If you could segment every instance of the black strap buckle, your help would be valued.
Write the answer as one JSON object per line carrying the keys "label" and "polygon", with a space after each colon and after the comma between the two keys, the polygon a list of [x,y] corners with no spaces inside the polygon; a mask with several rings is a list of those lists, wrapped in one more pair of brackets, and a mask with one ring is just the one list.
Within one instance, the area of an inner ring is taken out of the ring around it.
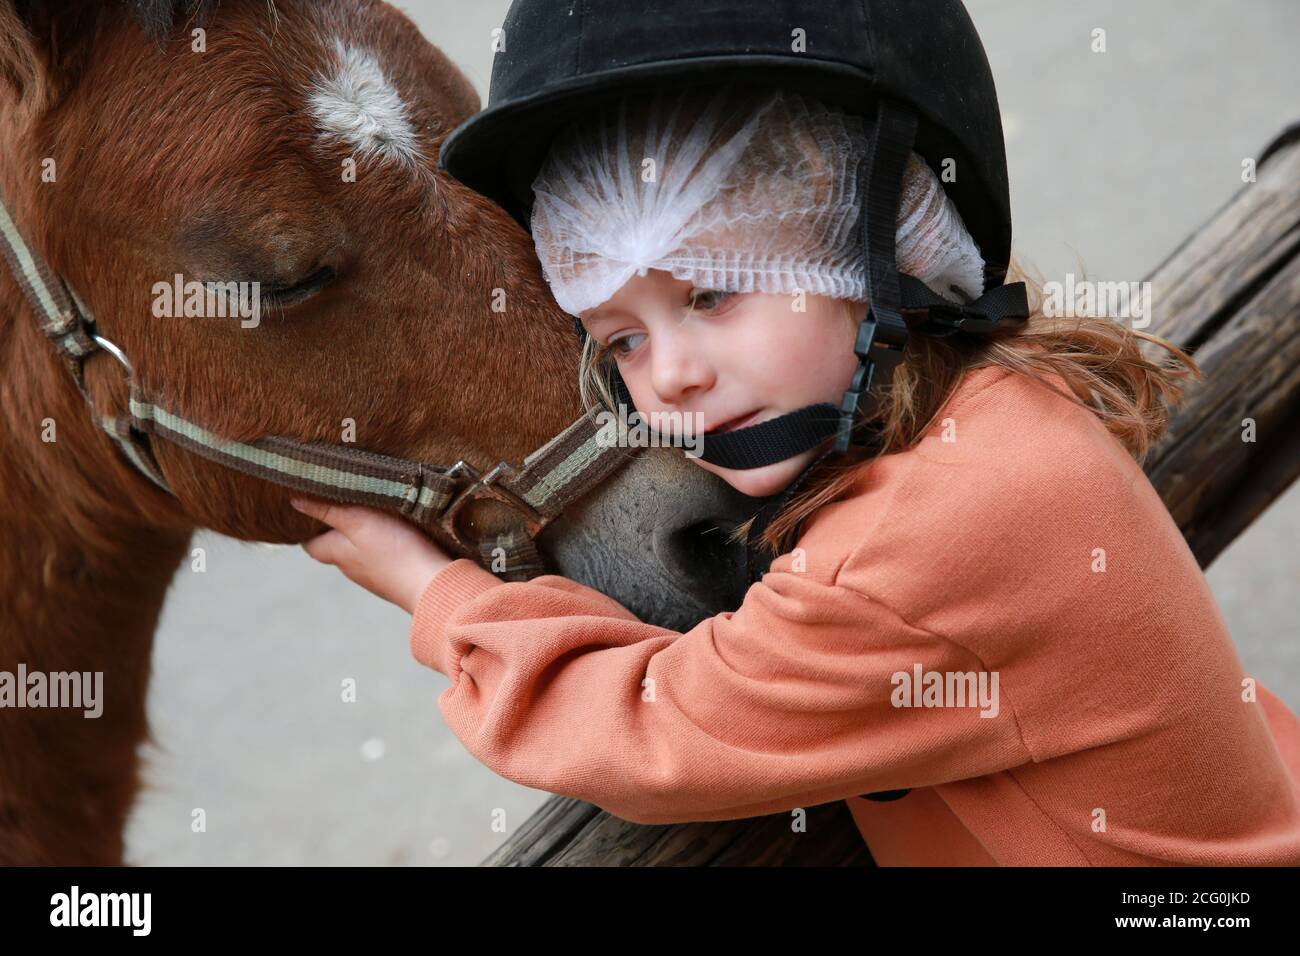
{"label": "black strap buckle", "polygon": [[990,290],[973,302],[962,304],[948,300],[936,294],[913,276],[900,274],[900,288],[902,292],[902,311],[919,323],[916,327],[917,333],[932,337],[941,338],[960,332],[983,334],[995,331],[1011,324],[1025,321],[1029,315],[1026,289],[1023,282],[1000,286]]}
{"label": "black strap buckle", "polygon": [[957,303],[932,303],[924,308],[927,320],[918,331],[927,336],[939,338],[950,336],[964,329],[971,315],[966,308]]}
{"label": "black strap buckle", "polygon": [[854,351],[861,361],[869,357],[875,362],[888,364],[891,370],[901,361],[908,339],[908,329],[901,317],[895,313],[888,312],[878,315],[874,307],[869,307],[867,313],[859,327]]}
{"label": "black strap buckle", "polygon": [[902,362],[908,338],[908,330],[901,317],[891,312],[877,313],[874,307],[870,307],[858,330],[854,351],[860,361],[848,390],[844,393],[839,410],[840,417],[837,429],[835,451],[842,454],[848,450],[854,419],[863,395],[890,380],[896,367]]}

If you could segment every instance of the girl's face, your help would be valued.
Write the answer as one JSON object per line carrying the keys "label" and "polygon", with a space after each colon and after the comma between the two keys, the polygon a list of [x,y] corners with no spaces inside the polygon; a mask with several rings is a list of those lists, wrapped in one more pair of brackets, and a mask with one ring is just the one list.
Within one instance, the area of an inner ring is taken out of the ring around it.
{"label": "girl's face", "polygon": [[[822,401],[838,407],[859,363],[853,350],[857,324],[848,320],[849,313],[858,321],[866,312],[863,304],[811,295],[805,296],[806,311],[794,311],[795,298],[789,294],[725,293],[701,289],[662,270],[648,270],[645,275],[634,275],[614,296],[580,316],[586,329],[598,342],[610,346],[637,410],[653,425],[655,413],[701,414],[705,432],[749,426]],[[716,474],[747,496],[765,497],[782,491],[834,440],[829,440],[789,460],[753,469],[726,469],[690,456],[701,467]]]}

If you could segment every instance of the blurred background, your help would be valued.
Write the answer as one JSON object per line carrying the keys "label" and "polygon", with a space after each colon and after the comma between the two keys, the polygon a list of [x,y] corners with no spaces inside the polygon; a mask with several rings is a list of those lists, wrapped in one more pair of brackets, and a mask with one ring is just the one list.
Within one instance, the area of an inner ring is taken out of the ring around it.
{"label": "blurred background", "polygon": [[[155,744],[146,748],[146,785],[128,830],[128,861],[137,864],[476,864],[509,835],[491,826],[498,810],[512,833],[548,796],[499,778],[469,755],[443,722],[436,703],[449,681],[415,662],[408,650],[409,617],[309,559],[300,549],[244,544],[204,532],[193,543],[206,550],[206,574],[178,573],[157,634],[149,708]],[[1300,119],[1300,4],[1292,0],[1098,0],[1045,4],[1037,0],[967,0],[997,75],[1007,139],[1017,253],[1050,279],[1081,270],[1106,281],[1139,281],[1241,187],[1241,166],[1287,124]],[[1300,649],[1295,598],[1300,581],[1300,487],[1293,487],[1215,562],[1207,575],[1248,671],[1300,712]],[[508,0],[425,0],[396,4],[465,72],[486,103],[491,66],[491,30],[503,20]],[[1092,30],[1107,30],[1108,53],[1091,53]],[[190,832],[191,812],[206,810],[207,833]],[[341,684],[355,679],[357,702],[341,703]]]}

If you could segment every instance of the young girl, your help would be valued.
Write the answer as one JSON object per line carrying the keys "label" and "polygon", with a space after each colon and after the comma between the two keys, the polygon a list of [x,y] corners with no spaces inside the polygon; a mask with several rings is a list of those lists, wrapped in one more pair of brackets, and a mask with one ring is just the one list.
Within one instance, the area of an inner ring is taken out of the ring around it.
{"label": "young girl", "polygon": [[[1136,345],[1146,336],[1104,319],[1049,320],[1036,310],[1027,324],[999,337],[911,338],[884,405],[880,448],[817,471],[761,535],[776,558],[739,607],[678,633],[641,622],[610,598],[556,574],[506,584],[468,559],[452,560],[401,520],[366,508],[296,504],[335,528],[306,544],[308,553],[413,614],[410,642],[415,658],[452,679],[438,706],[465,747],[496,772],[521,784],[589,801],[628,821],[660,823],[743,818],[845,799],[878,864],[1300,864],[1300,722],[1244,672],[1195,558],[1137,462],[1163,430],[1181,371],[1151,362]],[[708,430],[735,430],[817,402],[838,404],[857,366],[852,340],[864,313],[860,233],[849,227],[857,197],[843,187],[866,146],[849,116],[780,90],[743,111],[710,109],[717,101],[653,97],[575,128],[554,143],[535,185],[534,238],[557,299],[589,333],[581,383],[588,400],[614,405],[608,374],[615,367],[640,413],[700,412]],[[897,232],[898,267],[938,292],[974,298],[983,290],[980,254],[930,168],[913,154],[904,177]],[[705,466],[748,495],[768,496],[788,487],[827,444],[750,470]],[[644,156],[660,156],[657,182],[641,179]],[[797,264],[776,254],[802,237]]]}

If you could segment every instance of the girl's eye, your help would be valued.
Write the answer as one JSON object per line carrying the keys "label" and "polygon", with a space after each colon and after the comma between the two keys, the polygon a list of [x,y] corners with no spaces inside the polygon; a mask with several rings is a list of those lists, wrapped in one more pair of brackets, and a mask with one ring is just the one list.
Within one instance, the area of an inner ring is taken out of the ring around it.
{"label": "girl's eye", "polygon": [[733,293],[709,289],[692,289],[690,296],[690,303],[692,310],[703,311],[712,311],[719,307]]}
{"label": "girl's eye", "polygon": [[611,340],[608,344],[609,348],[614,351],[616,355],[625,356],[629,354],[633,349],[624,348],[624,345],[631,339],[645,336],[641,333],[634,333],[618,339]]}

